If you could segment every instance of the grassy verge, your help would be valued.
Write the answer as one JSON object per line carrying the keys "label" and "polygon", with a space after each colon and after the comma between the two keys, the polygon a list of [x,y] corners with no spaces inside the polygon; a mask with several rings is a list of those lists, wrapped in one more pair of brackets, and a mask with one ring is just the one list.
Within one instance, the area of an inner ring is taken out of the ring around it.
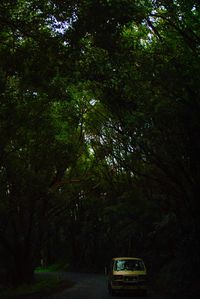
{"label": "grassy verge", "polygon": [[35,276],[35,281],[33,284],[29,285],[23,285],[19,287],[16,288],[0,290],[0,298],[3,299],[10,299],[8,298],[17,299],[28,299],[43,298],[48,295],[59,292],[67,288],[71,288],[74,284],[73,282],[62,278],[61,276],[56,273],[51,273],[51,276],[47,273],[43,272],[44,273],[36,273]]}

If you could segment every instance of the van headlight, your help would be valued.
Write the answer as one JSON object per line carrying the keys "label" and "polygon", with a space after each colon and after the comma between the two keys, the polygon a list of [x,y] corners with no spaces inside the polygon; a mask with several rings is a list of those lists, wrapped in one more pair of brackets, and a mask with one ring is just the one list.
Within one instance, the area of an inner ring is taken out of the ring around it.
{"label": "van headlight", "polygon": [[119,280],[123,280],[123,276],[121,275],[113,275],[112,278],[114,281]]}
{"label": "van headlight", "polygon": [[143,281],[147,279],[147,275],[143,274],[139,275],[139,280],[142,280]]}

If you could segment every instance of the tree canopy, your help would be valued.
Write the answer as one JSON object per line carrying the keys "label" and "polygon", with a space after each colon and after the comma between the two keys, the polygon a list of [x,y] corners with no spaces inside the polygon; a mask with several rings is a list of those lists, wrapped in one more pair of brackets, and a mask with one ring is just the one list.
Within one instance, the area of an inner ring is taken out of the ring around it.
{"label": "tree canopy", "polygon": [[[52,263],[61,259],[78,268],[88,265],[90,269],[98,269],[114,255],[143,255],[152,271],[160,270],[160,279],[173,286],[175,291],[186,296],[191,288],[197,293],[198,285],[193,269],[199,265],[200,231],[199,221],[200,203],[199,198],[200,160],[199,156],[200,146],[199,138],[200,132],[200,91],[199,80],[200,54],[199,41],[200,10],[199,1],[187,0],[131,0],[33,1],[20,0],[0,2],[0,134],[1,138],[0,149],[0,260],[5,280],[17,284],[32,280],[35,267],[44,259],[46,263]],[[179,274],[180,284],[175,285],[174,278]]]}

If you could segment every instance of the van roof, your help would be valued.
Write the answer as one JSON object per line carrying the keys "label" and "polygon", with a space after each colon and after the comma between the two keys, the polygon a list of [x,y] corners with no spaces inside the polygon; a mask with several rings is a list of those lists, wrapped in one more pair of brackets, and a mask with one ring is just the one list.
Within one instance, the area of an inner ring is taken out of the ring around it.
{"label": "van roof", "polygon": [[125,260],[123,259],[128,260],[143,260],[141,258],[133,257],[116,257],[112,259],[115,260]]}

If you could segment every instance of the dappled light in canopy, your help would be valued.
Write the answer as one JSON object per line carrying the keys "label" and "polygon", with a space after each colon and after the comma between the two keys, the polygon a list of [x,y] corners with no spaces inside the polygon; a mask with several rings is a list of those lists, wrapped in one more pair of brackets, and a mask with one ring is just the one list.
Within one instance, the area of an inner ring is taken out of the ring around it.
{"label": "dappled light in canopy", "polygon": [[113,256],[141,256],[150,270],[155,288],[162,289],[170,297],[195,298],[198,291],[200,235],[199,215],[200,211],[200,155],[200,71],[200,5],[198,0],[63,0],[30,0],[1,0],[0,8],[0,161],[0,285],[9,286],[34,282],[34,270],[37,266],[62,265],[65,270],[94,271],[100,272]]}

